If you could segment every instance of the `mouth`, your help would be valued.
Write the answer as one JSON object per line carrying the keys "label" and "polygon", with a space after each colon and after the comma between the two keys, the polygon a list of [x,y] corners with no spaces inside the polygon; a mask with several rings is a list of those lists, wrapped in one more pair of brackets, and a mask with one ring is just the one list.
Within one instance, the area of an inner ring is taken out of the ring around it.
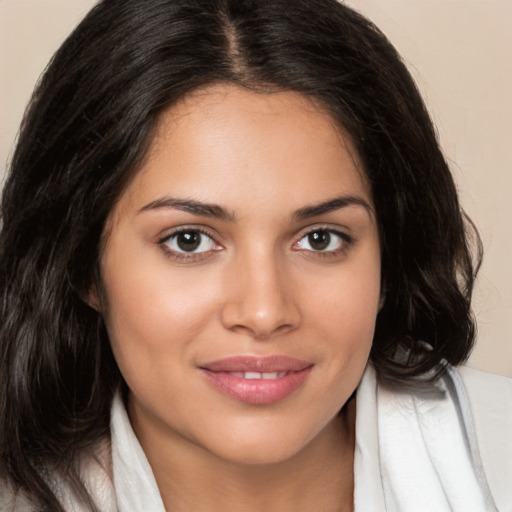
{"label": "mouth", "polygon": [[285,371],[277,372],[261,372],[247,371],[245,372],[218,372],[220,373],[224,373],[228,375],[231,375],[235,377],[242,378],[247,380],[260,379],[271,380],[284,377],[290,373]]}
{"label": "mouth", "polygon": [[265,357],[249,356],[237,356],[229,358],[210,362],[200,365],[199,368],[208,382],[218,391],[237,401],[249,404],[270,404],[284,399],[293,393],[305,382],[313,367],[313,363],[300,360],[286,356],[269,356]]}

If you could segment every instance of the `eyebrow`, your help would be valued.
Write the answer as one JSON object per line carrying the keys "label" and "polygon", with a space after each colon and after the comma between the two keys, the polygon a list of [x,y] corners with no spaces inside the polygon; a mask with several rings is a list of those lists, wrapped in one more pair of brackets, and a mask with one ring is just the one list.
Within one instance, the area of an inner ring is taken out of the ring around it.
{"label": "eyebrow", "polygon": [[[192,200],[164,197],[153,201],[142,207],[139,211],[139,213],[150,210],[154,210],[164,208],[172,208],[201,216],[215,218],[232,222],[236,222],[236,217],[235,213],[229,211],[219,205]],[[367,201],[360,197],[354,196],[340,196],[313,206],[308,206],[301,208],[295,212],[292,217],[294,221],[300,221],[341,209],[350,206],[362,206],[370,215],[374,214],[374,210]]]}
{"label": "eyebrow", "polygon": [[172,208],[176,209],[197,215],[235,222],[236,221],[236,217],[234,213],[228,211],[219,205],[200,202],[194,200],[180,199],[169,197],[164,197],[151,202],[141,208],[139,212],[164,208]]}
{"label": "eyebrow", "polygon": [[374,210],[367,201],[360,197],[354,196],[340,196],[319,204],[310,206],[307,206],[296,211],[293,216],[294,220],[298,221],[307,219],[341,209],[350,206],[362,206],[371,216],[375,213]]}

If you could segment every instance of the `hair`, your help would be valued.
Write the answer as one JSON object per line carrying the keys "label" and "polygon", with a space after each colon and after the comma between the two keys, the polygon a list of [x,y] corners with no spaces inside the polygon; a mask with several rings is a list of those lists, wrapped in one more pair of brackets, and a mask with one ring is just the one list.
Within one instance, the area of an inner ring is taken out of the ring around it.
{"label": "hair", "polygon": [[48,481],[41,474],[41,467],[65,468],[66,478],[84,500],[88,499],[73,460],[108,433],[111,401],[122,379],[112,354],[103,319],[86,301],[91,287],[100,283],[99,258],[106,219],[144,156],[160,112],[193,91],[214,83],[232,83],[264,93],[283,90],[296,91],[324,106],[356,146],[372,189],[381,240],[384,305],[379,313],[370,358],[382,379],[410,382],[440,368],[444,361],[455,365],[467,359],[476,333],[470,306],[471,291],[481,255],[479,238],[459,206],[455,185],[438,143],[436,133],[417,88],[393,46],[369,20],[334,0],[104,0],[94,7],[56,53],[37,86],[23,121],[3,193],[0,244],[0,447],[7,477],[44,509],[63,511]]}

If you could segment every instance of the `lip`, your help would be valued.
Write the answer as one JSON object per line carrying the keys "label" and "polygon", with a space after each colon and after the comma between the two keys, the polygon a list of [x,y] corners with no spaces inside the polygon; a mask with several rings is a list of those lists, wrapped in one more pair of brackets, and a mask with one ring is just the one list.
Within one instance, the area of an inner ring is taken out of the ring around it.
{"label": "lip", "polygon": [[[308,377],[313,367],[313,363],[281,355],[263,357],[253,356],[237,356],[202,364],[198,367],[210,384],[220,392],[238,401],[249,404],[270,404],[284,399],[300,387]],[[247,379],[239,375],[243,372],[274,373],[286,373],[276,378]]]}

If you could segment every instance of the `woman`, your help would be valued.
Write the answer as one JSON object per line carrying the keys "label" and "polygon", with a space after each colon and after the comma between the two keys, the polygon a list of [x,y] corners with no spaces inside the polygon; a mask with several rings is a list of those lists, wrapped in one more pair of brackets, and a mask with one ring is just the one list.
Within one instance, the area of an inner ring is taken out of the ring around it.
{"label": "woman", "polygon": [[478,237],[474,259],[470,247],[471,224],[463,218],[452,179],[421,98],[393,47],[371,23],[334,0],[231,1],[191,0],[108,0],[99,2],[59,50],[37,88],[25,118],[3,197],[1,247],[2,331],[1,346],[3,505],[7,510],[356,510],[505,510],[512,499],[507,484],[511,446],[505,435],[512,421],[511,407],[487,399],[512,394],[509,380],[464,370],[465,384],[453,367],[467,359],[475,336],[469,301],[479,260]]}

